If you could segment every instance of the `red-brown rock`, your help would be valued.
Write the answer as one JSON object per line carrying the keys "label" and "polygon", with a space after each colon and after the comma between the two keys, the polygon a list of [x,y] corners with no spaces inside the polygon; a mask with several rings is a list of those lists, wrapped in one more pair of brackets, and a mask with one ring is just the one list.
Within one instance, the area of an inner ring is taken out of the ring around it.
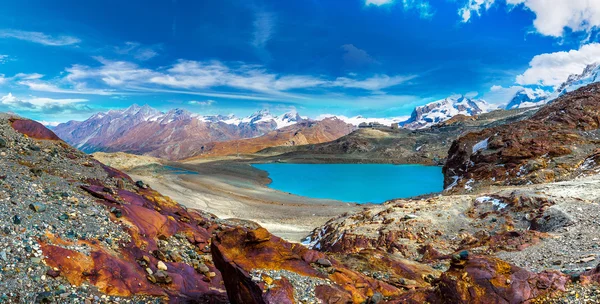
{"label": "red-brown rock", "polygon": [[[303,246],[298,244],[289,243],[277,237],[269,235],[268,240],[257,242],[252,240],[253,236],[264,234],[262,230],[250,232],[241,228],[236,228],[218,234],[213,240],[212,245],[213,259],[217,268],[222,272],[229,299],[234,303],[277,303],[269,299],[265,281],[253,280],[251,273],[255,271],[280,271],[282,277],[286,277],[286,273],[293,273],[299,277],[305,277],[319,282],[313,296],[325,303],[346,303],[348,299],[353,303],[361,303],[367,300],[376,293],[380,293],[386,297],[399,296],[403,291],[388,284],[365,276],[348,268],[336,260],[321,253],[310,250]],[[331,267],[321,266],[314,262],[320,259],[328,259],[331,263]],[[287,277],[288,281],[296,288],[307,288],[299,282],[294,282],[291,277]],[[328,279],[332,283],[326,283]]]}
{"label": "red-brown rock", "polygon": [[60,138],[55,134],[40,123],[32,120],[26,119],[11,119],[11,125],[16,131],[26,135],[31,138],[43,140],[60,140]]}

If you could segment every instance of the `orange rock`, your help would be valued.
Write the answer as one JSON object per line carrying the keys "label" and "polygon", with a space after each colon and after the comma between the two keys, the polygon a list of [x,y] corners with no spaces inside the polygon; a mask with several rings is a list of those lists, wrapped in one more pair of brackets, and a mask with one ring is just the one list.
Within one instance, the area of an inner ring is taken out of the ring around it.
{"label": "orange rock", "polygon": [[[289,243],[275,236],[263,234],[266,230],[261,228],[251,231],[241,228],[235,228],[218,234],[213,240],[211,248],[216,267],[222,272],[229,299],[234,303],[270,303],[263,292],[265,283],[253,281],[249,274],[254,270],[281,270],[295,273],[300,276],[309,277],[323,280],[330,279],[333,285],[319,288],[328,290],[327,294],[317,292],[317,298],[326,303],[332,298],[341,299],[352,299],[352,303],[361,303],[369,299],[375,291],[387,297],[400,295],[403,291],[386,283],[365,276],[348,268],[336,260],[321,253],[310,250],[301,245]],[[328,273],[314,262],[320,258],[327,258],[335,269],[334,273]],[[256,235],[261,235],[262,242],[254,242]],[[354,286],[358,285],[365,287],[359,289]],[[305,286],[298,286],[298,288],[305,288]]]}

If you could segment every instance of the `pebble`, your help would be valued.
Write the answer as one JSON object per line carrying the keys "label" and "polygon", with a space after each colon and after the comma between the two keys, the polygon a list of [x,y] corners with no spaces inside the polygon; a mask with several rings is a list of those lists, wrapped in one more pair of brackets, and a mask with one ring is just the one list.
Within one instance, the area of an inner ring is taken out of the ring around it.
{"label": "pebble", "polygon": [[158,269],[161,270],[165,271],[167,270],[167,266],[164,262],[160,261],[158,261],[157,266]]}

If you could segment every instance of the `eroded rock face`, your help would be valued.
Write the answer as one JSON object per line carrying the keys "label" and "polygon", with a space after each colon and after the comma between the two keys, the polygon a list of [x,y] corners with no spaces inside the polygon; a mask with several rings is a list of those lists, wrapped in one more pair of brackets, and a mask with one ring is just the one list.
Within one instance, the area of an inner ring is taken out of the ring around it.
{"label": "eroded rock face", "polygon": [[442,297],[446,303],[524,303],[547,294],[557,292],[564,292],[566,289],[565,285],[570,281],[569,277],[558,272],[544,272],[536,274],[494,258],[476,256],[453,263],[448,271],[442,274],[437,287]]}
{"label": "eroded rock face", "polygon": [[443,171],[445,175],[445,187],[450,192],[468,192],[491,185],[523,185],[533,183],[544,183],[568,179],[591,172],[596,172],[598,165],[596,161],[598,154],[598,140],[600,120],[600,84],[593,84],[563,96],[541,109],[529,119],[468,134],[455,141],[448,152],[448,158]]}
{"label": "eroded rock face", "polygon": [[348,268],[333,258],[323,253],[311,250],[299,244],[289,243],[275,236],[270,235],[264,228],[253,230],[236,228],[218,234],[212,244],[212,252],[215,263],[223,275],[229,298],[233,303],[283,303],[273,300],[281,298],[294,302],[317,299],[326,303],[363,303],[379,293],[384,297],[395,297],[401,294],[401,290],[386,283],[363,275]]}
{"label": "eroded rock face", "polygon": [[29,120],[7,117],[0,113],[0,136],[5,144],[0,150],[0,204],[5,212],[0,217],[0,241],[3,245],[0,251],[0,301],[27,302],[44,301],[65,302],[67,297],[92,300],[103,295],[104,302],[114,301],[118,297],[127,297],[141,302],[165,301],[169,302],[224,303],[228,302],[220,272],[214,266],[210,252],[210,240],[216,232],[229,226],[210,214],[188,209],[161,195],[144,184],[135,183],[129,176],[115,169],[103,165],[59,140],[55,135],[40,124]]}

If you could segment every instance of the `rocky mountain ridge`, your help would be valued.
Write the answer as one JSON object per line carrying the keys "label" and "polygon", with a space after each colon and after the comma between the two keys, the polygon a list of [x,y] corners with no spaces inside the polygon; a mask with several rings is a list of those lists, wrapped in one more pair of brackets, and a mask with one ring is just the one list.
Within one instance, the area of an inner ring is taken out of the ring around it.
{"label": "rocky mountain ridge", "polygon": [[587,174],[594,173],[598,170],[598,148],[600,132],[600,83],[595,83],[566,94],[541,109],[528,119],[467,134],[455,141],[450,148],[447,161],[444,168],[445,186],[450,192],[463,192],[495,185],[521,185],[531,183],[543,183],[570,179]]}

